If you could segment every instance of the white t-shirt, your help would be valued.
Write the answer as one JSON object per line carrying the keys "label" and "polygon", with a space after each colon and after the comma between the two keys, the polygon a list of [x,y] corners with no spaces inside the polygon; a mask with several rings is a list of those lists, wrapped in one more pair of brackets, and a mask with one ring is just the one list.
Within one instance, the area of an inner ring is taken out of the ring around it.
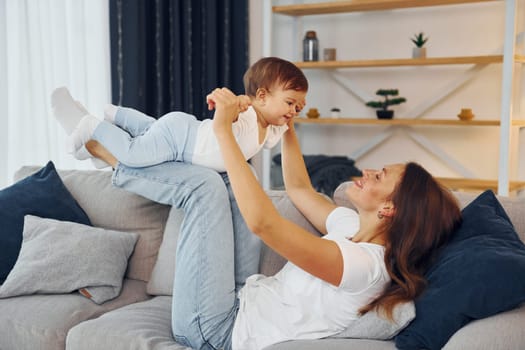
{"label": "white t-shirt", "polygon": [[[287,125],[280,126],[268,125],[265,138],[261,144],[259,144],[259,137],[256,111],[250,106],[246,111],[239,114],[237,122],[232,123],[233,133],[246,160],[250,159],[263,148],[273,148],[279,141],[283,133],[288,129]],[[195,142],[192,159],[192,164],[202,165],[220,171],[225,171],[225,167],[218,143],[215,136],[212,125],[213,119],[205,119],[199,125]]]}
{"label": "white t-shirt", "polygon": [[359,229],[359,218],[356,212],[348,208],[338,207],[327,218],[326,225],[328,234],[322,238],[335,241],[340,248],[344,262],[344,270],[342,280],[338,288],[308,273],[289,262],[274,276],[255,275],[248,278],[245,285],[239,292],[240,305],[232,336],[232,349],[237,350],[261,349],[276,343],[290,340],[309,339],[317,339],[336,334],[344,330],[350,322],[358,317],[358,310],[379,295],[390,281],[384,262],[384,246],[370,243],[355,243],[349,240]]}

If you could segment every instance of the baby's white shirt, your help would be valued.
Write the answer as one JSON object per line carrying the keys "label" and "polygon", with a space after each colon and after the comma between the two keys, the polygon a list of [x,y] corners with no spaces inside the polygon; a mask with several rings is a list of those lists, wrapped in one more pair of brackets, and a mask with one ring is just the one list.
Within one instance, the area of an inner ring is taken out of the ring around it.
{"label": "baby's white shirt", "polygon": [[[233,133],[246,160],[250,159],[260,151],[263,147],[268,149],[273,147],[278,143],[281,138],[283,133],[288,129],[287,125],[280,126],[268,125],[265,137],[262,143],[259,144],[259,137],[256,111],[250,106],[246,111],[239,114],[237,122],[232,123]],[[226,170],[219,146],[213,130],[213,119],[207,119],[202,121],[198,128],[192,158],[192,164],[195,164],[211,168],[222,172]]]}

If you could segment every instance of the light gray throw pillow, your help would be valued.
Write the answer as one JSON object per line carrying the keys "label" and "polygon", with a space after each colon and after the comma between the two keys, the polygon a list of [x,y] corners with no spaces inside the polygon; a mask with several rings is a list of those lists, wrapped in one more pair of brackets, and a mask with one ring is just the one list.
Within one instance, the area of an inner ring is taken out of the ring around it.
{"label": "light gray throw pillow", "polygon": [[107,230],[70,222],[65,222],[26,215],[24,219],[23,241],[19,255],[15,265],[0,288],[0,298],[4,298],[38,293],[49,294],[61,294],[68,293],[78,290],[86,297],[99,304],[116,297],[120,294],[123,277],[127,267],[128,259],[132,252],[138,238],[138,234]]}
{"label": "light gray throw pillow", "polygon": [[393,314],[393,322],[387,319],[374,310],[368,312],[359,318],[355,320],[343,331],[329,338],[360,338],[382,340],[386,340],[391,339],[407,326],[415,317],[415,306],[413,301],[398,304],[394,307]]}

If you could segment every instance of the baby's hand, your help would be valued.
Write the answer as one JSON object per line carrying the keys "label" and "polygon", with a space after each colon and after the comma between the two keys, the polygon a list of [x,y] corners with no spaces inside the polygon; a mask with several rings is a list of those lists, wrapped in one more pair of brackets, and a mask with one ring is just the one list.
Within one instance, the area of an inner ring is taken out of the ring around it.
{"label": "baby's hand", "polygon": [[246,111],[251,105],[251,99],[246,95],[240,95],[238,96],[237,96],[239,100],[239,111],[242,112]]}
{"label": "baby's hand", "polygon": [[233,122],[237,119],[239,112],[240,104],[240,100],[238,96],[237,96],[227,88],[216,88],[209,94],[207,100],[212,102],[215,109],[214,118],[214,128],[220,125],[223,126],[227,125],[227,126],[231,131],[231,126]]}
{"label": "baby's hand", "polygon": [[[239,95],[237,96],[238,102],[239,113],[242,112],[246,111],[251,105],[251,99],[246,95]],[[208,106],[208,110],[212,110],[216,108],[216,103],[214,94],[215,94],[219,91],[226,89],[227,88],[223,88],[221,89],[217,88],[209,94],[207,95],[206,100]]]}

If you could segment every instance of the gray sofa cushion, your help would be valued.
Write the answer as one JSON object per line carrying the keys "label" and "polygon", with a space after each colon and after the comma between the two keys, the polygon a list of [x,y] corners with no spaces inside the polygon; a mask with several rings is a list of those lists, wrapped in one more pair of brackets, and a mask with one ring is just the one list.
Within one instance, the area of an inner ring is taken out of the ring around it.
{"label": "gray sofa cushion", "polygon": [[97,319],[84,322],[71,329],[67,337],[67,350],[116,350],[145,349],[180,350],[189,348],[179,345],[173,340],[171,329],[171,296],[159,296],[147,301],[130,305],[103,315]]}
{"label": "gray sofa cushion", "polygon": [[98,305],[78,294],[50,295],[35,295],[10,298],[0,300],[0,350],[22,350],[27,349],[50,350],[64,349],[66,335],[70,328],[86,320],[95,318],[104,313],[121,307],[128,304],[146,300],[148,297],[146,293],[146,283],[142,281],[130,280],[125,280],[120,296],[102,305]]}
{"label": "gray sofa cushion", "polygon": [[[112,230],[139,233],[139,238],[134,251],[130,259],[126,276],[130,278],[148,282],[156,260],[170,206],[158,204],[136,195],[115,187],[111,183],[111,172],[107,171],[69,170],[59,170],[58,172],[66,187],[89,217],[94,226]],[[40,167],[22,167],[15,175],[15,179],[19,179],[37,171]]]}
{"label": "gray sofa cushion", "polygon": [[180,230],[180,226],[184,217],[184,213],[182,210],[175,208],[171,208],[169,216],[165,228],[161,245],[159,249],[158,257],[153,269],[147,288],[148,293],[152,295],[167,295],[171,297],[174,278],[177,242]]}

